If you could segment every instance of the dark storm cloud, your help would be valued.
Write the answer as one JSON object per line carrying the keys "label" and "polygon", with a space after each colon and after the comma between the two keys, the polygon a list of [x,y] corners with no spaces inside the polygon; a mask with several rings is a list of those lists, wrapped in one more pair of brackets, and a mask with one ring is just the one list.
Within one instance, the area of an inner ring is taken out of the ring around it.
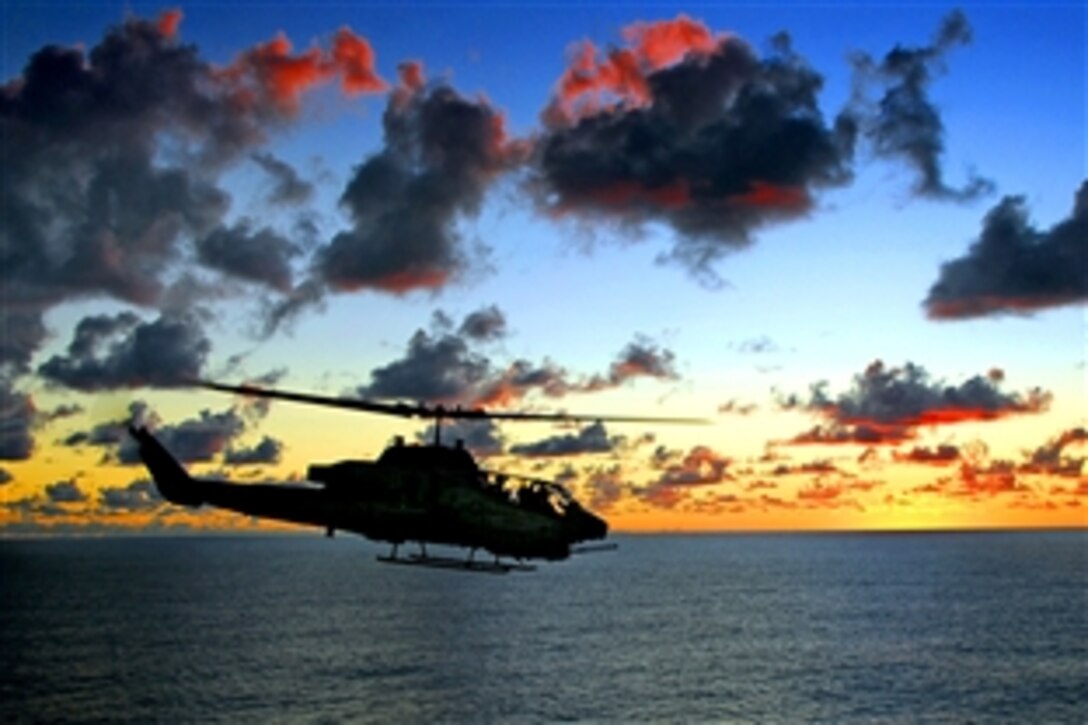
{"label": "dark storm cloud", "polygon": [[252,231],[250,221],[244,219],[231,226],[219,226],[197,241],[196,246],[199,261],[206,266],[247,281],[262,284],[284,293],[290,292],[292,288],[292,274],[290,260],[301,252],[297,246],[267,226]]}
{"label": "dark storm cloud", "polygon": [[477,347],[505,333],[505,318],[496,307],[491,306],[469,314],[459,326],[442,313],[436,314],[430,331],[416,330],[403,357],[370,371],[370,383],[358,387],[355,392],[360,397],[410,400],[475,407],[509,407],[534,394],[557,399],[573,393],[592,393],[615,388],[641,376],[673,381],[678,378],[673,354],[646,337],[639,336],[620,353],[605,375],[577,376],[549,360],[538,364],[519,358],[500,370]]}
{"label": "dark storm cloud", "polygon": [[50,484],[45,487],[45,492],[46,496],[50,502],[59,504],[64,503],[79,503],[87,500],[87,494],[81,490],[77,484],[73,481],[68,480],[66,481],[60,481]]}
{"label": "dark storm cloud", "polygon": [[233,407],[220,412],[202,410],[197,417],[186,419],[174,424],[163,424],[159,416],[142,400],[130,403],[127,415],[121,419],[97,423],[87,431],[77,431],[59,443],[65,446],[91,446],[107,449],[103,461],[128,465],[141,463],[137,444],[128,431],[129,426],[146,426],[152,429],[156,437],[179,461],[186,463],[211,461],[216,455],[233,450],[236,456],[268,456],[280,442],[274,440],[270,445],[263,442],[253,449],[231,449],[232,443],[247,430],[245,411]]}
{"label": "dark storm cloud", "polygon": [[403,357],[370,372],[370,384],[358,387],[357,392],[361,397],[396,398],[472,406],[479,405],[500,405],[518,400],[533,389],[546,389],[550,378],[540,368],[523,361],[517,361],[504,371],[496,371],[489,358],[475,349],[474,345],[496,337],[505,331],[505,318],[497,307],[490,306],[468,314],[454,332],[455,324],[443,312],[436,313],[430,332],[420,329],[412,336]]}
{"label": "dark storm cloud", "polygon": [[[208,410],[202,410],[198,417],[184,420],[176,424],[158,426],[154,432],[156,437],[181,463],[207,462],[226,449],[231,442],[246,430],[244,418],[232,408],[215,414]],[[132,464],[140,462],[137,449],[131,438],[126,437],[116,452],[119,463]]]}
{"label": "dark storm cloud", "polygon": [[227,448],[223,457],[223,464],[228,465],[253,465],[274,464],[280,461],[283,449],[283,442],[266,435],[259,443],[252,447],[244,448]]}
{"label": "dark storm cloud", "polygon": [[914,48],[897,46],[877,64],[869,55],[859,54],[854,58],[861,85],[871,82],[884,85],[883,95],[873,108],[860,114],[864,118],[863,129],[878,156],[901,159],[911,166],[919,176],[914,189],[920,196],[954,200],[968,200],[993,191],[993,182],[974,176],[961,188],[950,187],[945,181],[940,159],[944,151],[944,126],[937,108],[927,94],[934,73],[941,70],[944,57],[952,48],[971,42],[971,30],[965,14],[957,10],[945,17],[931,45]]}
{"label": "dark storm cloud", "polygon": [[77,326],[65,356],[54,356],[38,367],[38,374],[52,382],[83,391],[93,391],[144,386],[175,387],[199,376],[211,346],[194,316],[163,315],[153,322],[142,322],[138,316],[125,312],[114,316],[102,315],[85,317]]}
{"label": "dark storm cloud", "polygon": [[761,59],[743,40],[729,34],[712,39],[703,27],[702,39],[687,49],[676,49],[668,55],[647,52],[643,45],[613,51],[598,61],[596,50],[587,42],[562,80],[545,117],[548,128],[536,146],[534,182],[547,206],[560,213],[575,213],[628,222],[663,221],[680,234],[670,255],[700,273],[709,273],[708,265],[730,251],[749,245],[754,230],[772,221],[801,217],[809,212],[818,189],[845,184],[850,178],[856,121],[847,113],[828,126],[816,100],[824,79],[793,51],[785,33],[775,37],[771,54]]}
{"label": "dark storm cloud", "polygon": [[[331,48],[292,55],[289,41],[283,36],[244,52],[229,66],[217,67],[200,58],[197,48],[177,39],[180,11],[167,11],[156,22],[129,17],[88,50],[47,45],[30,56],[21,75],[0,87],[0,130],[5,140],[4,164],[0,165],[0,282],[6,293],[0,324],[8,333],[0,344],[0,364],[17,373],[26,372],[32,355],[44,340],[43,313],[56,304],[101,295],[141,306],[160,306],[170,271],[185,260],[189,240],[203,239],[222,224],[232,200],[218,185],[218,176],[266,142],[269,133],[294,119],[302,92],[339,75],[346,94],[384,89],[372,70],[373,55],[366,41],[345,28],[335,34]],[[273,193],[283,201],[303,198],[306,186],[281,161],[260,154],[255,159],[278,181]],[[224,263],[225,250],[217,248],[202,259],[231,273],[254,269],[254,255]],[[286,289],[281,266],[257,274],[259,279]],[[266,254],[281,257],[278,242]],[[261,240],[259,234],[246,242],[251,247]]]}
{"label": "dark storm cloud", "polygon": [[[0,375],[18,375],[29,371],[31,358],[47,337],[47,333],[39,306],[16,307],[12,299],[5,299],[4,305],[0,305],[0,330],[4,330],[0,337]],[[0,255],[7,254],[0,237]],[[0,260],[0,280],[4,275]]]}
{"label": "dark storm cloud", "polygon": [[1037,387],[1023,394],[1005,393],[999,389],[1005,375],[997,368],[984,375],[976,375],[957,385],[950,385],[940,380],[934,380],[922,366],[908,362],[901,367],[887,367],[877,359],[864,372],[855,376],[851,388],[838,396],[828,395],[826,382],[813,385],[808,399],[793,397],[784,401],[785,407],[803,409],[824,417],[828,422],[794,438],[793,443],[849,443],[894,444],[913,438],[918,427],[954,424],[962,422],[992,420],[1018,414],[1038,413],[1047,410],[1053,395]]}
{"label": "dark storm cloud", "polygon": [[487,188],[496,175],[520,162],[520,145],[506,142],[502,116],[483,100],[468,100],[443,83],[423,86],[402,68],[402,85],[391,96],[383,120],[386,147],[357,167],[339,201],[354,222],[352,228],[336,235],[328,246],[318,251],[316,269],[318,277],[339,291],[370,289],[399,294],[418,289],[438,289],[471,263],[455,227],[457,219],[477,213]]}
{"label": "dark storm cloud", "polygon": [[509,449],[511,454],[533,457],[547,457],[568,456],[612,452],[619,444],[620,438],[609,436],[603,423],[597,422],[582,428],[575,434],[563,434],[549,437],[532,443],[511,445]]}
{"label": "dark storm cloud", "polygon": [[1077,191],[1072,215],[1044,232],[1030,225],[1024,197],[1007,196],[986,215],[980,235],[964,256],[944,263],[924,303],[929,317],[935,319],[958,319],[1005,313],[1022,313],[1088,301],[1088,182],[1084,182]]}
{"label": "dark storm cloud", "polygon": [[[200,172],[201,160],[230,159],[237,149],[260,139],[257,120],[231,112],[225,98],[208,94],[214,83],[210,67],[198,59],[195,48],[174,42],[154,23],[133,18],[114,28],[85,55],[81,50],[49,46],[32,55],[21,77],[7,83],[0,93],[0,121],[7,151],[0,173],[0,277],[6,291],[5,317],[19,316],[22,344],[6,351],[8,361],[23,365],[41,339],[32,334],[45,308],[72,298],[100,293],[140,305],[155,304],[162,289],[161,275],[176,254],[177,241],[185,234],[200,234],[213,227],[229,205],[229,198]],[[185,147],[191,156],[181,165],[164,165],[157,148],[163,133]]]}
{"label": "dark storm cloud", "polygon": [[312,198],[314,191],[313,185],[302,179],[291,165],[267,152],[259,152],[251,155],[251,159],[261,167],[272,179],[273,185],[267,196],[267,200],[270,204],[297,205],[305,203]]}
{"label": "dark storm cloud", "polygon": [[357,389],[362,397],[393,398],[449,403],[466,401],[490,373],[490,363],[485,357],[471,350],[466,340],[454,335],[433,336],[420,329],[411,337],[405,357],[370,371],[371,383]]}
{"label": "dark storm cloud", "polygon": [[35,446],[32,431],[36,417],[36,411],[30,395],[14,390],[9,380],[0,377],[0,460],[27,460],[31,455]]}

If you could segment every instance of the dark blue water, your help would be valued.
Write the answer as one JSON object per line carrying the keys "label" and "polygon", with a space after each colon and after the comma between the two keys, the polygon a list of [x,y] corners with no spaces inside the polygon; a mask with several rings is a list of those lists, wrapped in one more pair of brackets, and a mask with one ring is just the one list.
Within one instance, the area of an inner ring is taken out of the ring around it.
{"label": "dark blue water", "polygon": [[1088,715],[1088,532],[1074,533],[620,537],[621,549],[542,567],[537,573],[497,576],[385,566],[372,560],[383,549],[352,538],[152,538],[0,542],[0,721],[84,720],[378,722],[598,720],[1083,722]]}

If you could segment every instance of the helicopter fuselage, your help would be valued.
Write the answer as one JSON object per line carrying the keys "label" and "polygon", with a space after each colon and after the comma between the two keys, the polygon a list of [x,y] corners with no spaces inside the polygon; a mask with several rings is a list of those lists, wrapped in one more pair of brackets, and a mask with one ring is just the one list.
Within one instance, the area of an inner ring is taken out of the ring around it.
{"label": "helicopter fuselage", "polygon": [[[505,489],[477,469],[468,456],[468,465],[456,464],[458,455],[467,457],[467,452],[429,447],[390,448],[378,461],[345,461],[327,466],[310,466],[309,477],[313,484],[244,484],[194,479],[147,430],[133,428],[142,457],[163,496],[171,502],[191,506],[210,505],[248,515],[325,528],[326,532],[346,531],[395,545],[410,541],[452,545],[485,550],[497,556],[557,560],[569,557],[572,544],[606,536],[607,525],[572,499],[547,503],[561,488],[544,489],[539,482],[529,496]],[[428,457],[445,459],[446,467],[436,467]]]}

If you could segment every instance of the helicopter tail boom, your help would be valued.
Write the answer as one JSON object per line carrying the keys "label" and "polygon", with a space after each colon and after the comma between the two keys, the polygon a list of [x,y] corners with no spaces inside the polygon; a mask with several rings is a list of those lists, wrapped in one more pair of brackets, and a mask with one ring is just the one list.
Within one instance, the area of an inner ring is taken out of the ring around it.
{"label": "helicopter tail boom", "polygon": [[137,441],[139,455],[150,472],[157,488],[164,498],[171,503],[194,507],[201,505],[204,501],[198,482],[193,479],[184,468],[146,428],[130,427],[130,433]]}

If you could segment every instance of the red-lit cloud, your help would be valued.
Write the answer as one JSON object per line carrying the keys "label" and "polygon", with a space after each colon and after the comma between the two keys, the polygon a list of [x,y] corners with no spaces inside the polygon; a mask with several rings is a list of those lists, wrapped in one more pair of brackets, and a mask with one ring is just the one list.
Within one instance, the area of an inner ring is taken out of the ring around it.
{"label": "red-lit cloud", "polygon": [[547,128],[535,145],[533,186],[547,208],[555,212],[597,217],[631,223],[663,221],[679,234],[672,256],[700,274],[709,275],[708,265],[722,255],[750,244],[750,231],[771,221],[797,218],[809,212],[816,189],[846,183],[850,177],[856,122],[845,112],[829,128],[816,101],[822,79],[792,49],[785,33],[775,37],[771,56],[761,58],[737,36],[713,32],[701,23],[682,15],[672,20],[634,23],[622,31],[625,45],[602,54],[589,40],[577,45],[542,117]]}
{"label": "red-lit cloud", "polygon": [[164,37],[172,39],[177,35],[180,24],[183,18],[183,12],[179,9],[171,9],[162,12],[157,21],[157,27],[159,31]]}
{"label": "red-lit cloud", "polygon": [[621,33],[629,47],[613,49],[602,55],[593,43],[587,40],[577,44],[572,52],[569,65],[556,86],[556,98],[543,116],[553,124],[561,122],[569,123],[580,118],[613,109],[620,103],[630,106],[643,106],[653,102],[648,74],[680,61],[690,54],[704,56],[715,51],[724,38],[715,38],[706,25],[681,14],[675,19],[650,23],[636,22],[624,28]]}
{"label": "red-lit cloud", "polygon": [[783,401],[784,407],[803,409],[824,417],[828,421],[794,437],[790,442],[798,444],[824,444],[853,443],[873,445],[897,445],[915,438],[919,428],[968,422],[994,420],[1014,415],[1041,413],[1048,409],[1052,396],[1049,392],[1036,388],[1021,394],[1003,392],[999,389],[1004,377],[1003,371],[994,368],[984,376],[977,375],[958,385],[949,385],[939,380],[933,380],[921,366],[908,362],[903,367],[888,368],[879,360],[874,362],[862,373],[855,376],[851,389],[835,397],[828,395],[825,382],[814,385],[807,400],[794,396]]}
{"label": "red-lit cloud", "polygon": [[652,23],[636,22],[625,27],[622,31],[623,38],[631,45],[636,56],[648,67],[655,70],[677,62],[689,53],[706,54],[713,52],[722,39],[713,35],[703,23],[682,14],[675,19],[660,21]]}
{"label": "red-lit cloud", "polygon": [[304,92],[339,75],[344,92],[349,94],[382,92],[387,89],[387,85],[374,71],[375,56],[369,42],[345,27],[336,32],[330,51],[315,47],[301,53],[292,54],[293,45],[284,32],[271,40],[242,52],[231,65],[220,71],[221,77],[239,87],[235,99],[243,103],[267,98],[283,112],[293,113],[298,110],[301,96]]}

